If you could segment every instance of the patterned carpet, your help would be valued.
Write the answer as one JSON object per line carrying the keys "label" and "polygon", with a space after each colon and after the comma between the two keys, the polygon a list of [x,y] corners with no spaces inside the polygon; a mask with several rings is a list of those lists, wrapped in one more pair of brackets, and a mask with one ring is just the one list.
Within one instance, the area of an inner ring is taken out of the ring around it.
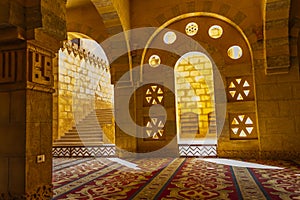
{"label": "patterned carpet", "polygon": [[293,161],[263,161],[251,160],[247,162],[222,159],[180,158],[127,159],[126,161],[115,158],[95,158],[76,159],[56,158],[54,161],[53,172],[54,200],[59,199],[101,200],[112,199],[193,199],[249,199],[253,200],[268,199],[296,199],[300,200],[300,167],[299,162]]}

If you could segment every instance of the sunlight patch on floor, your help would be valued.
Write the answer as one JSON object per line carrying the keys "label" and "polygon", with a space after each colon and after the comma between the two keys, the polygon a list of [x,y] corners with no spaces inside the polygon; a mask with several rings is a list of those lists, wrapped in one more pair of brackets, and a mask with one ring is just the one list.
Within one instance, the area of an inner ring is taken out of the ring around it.
{"label": "sunlight patch on floor", "polygon": [[128,161],[118,158],[108,158],[108,160],[119,163],[120,164],[129,168],[137,170],[142,170],[138,167],[137,166],[137,165]]}
{"label": "sunlight patch on floor", "polygon": [[242,167],[252,168],[263,169],[282,169],[284,168],[273,166],[265,165],[254,163],[242,161],[235,160],[231,159],[213,158],[198,158],[201,160],[218,164],[229,165],[229,166]]}

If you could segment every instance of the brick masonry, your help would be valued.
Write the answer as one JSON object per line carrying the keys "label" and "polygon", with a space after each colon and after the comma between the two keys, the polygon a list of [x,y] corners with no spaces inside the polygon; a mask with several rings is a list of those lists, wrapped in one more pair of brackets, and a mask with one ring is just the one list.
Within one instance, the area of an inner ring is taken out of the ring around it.
{"label": "brick masonry", "polygon": [[58,132],[57,136],[59,137],[62,135],[73,126],[82,119],[94,109],[105,108],[109,108],[113,107],[113,87],[110,83],[110,73],[108,69],[107,63],[104,62],[104,58],[100,59],[86,53],[82,49],[78,49],[78,46],[69,42],[65,47],[59,51],[58,73],[55,75],[58,82],[57,89],[57,99],[58,121],[57,128]]}
{"label": "brick masonry", "polygon": [[[199,133],[196,134],[197,137],[204,137],[207,133],[209,124],[208,121],[208,114],[214,111],[214,90],[213,83],[212,64],[208,58],[203,54],[195,54],[182,59],[176,68],[176,81],[177,101],[178,117],[187,113],[194,113],[198,118],[198,123]],[[180,124],[182,127],[182,123],[180,120]]]}

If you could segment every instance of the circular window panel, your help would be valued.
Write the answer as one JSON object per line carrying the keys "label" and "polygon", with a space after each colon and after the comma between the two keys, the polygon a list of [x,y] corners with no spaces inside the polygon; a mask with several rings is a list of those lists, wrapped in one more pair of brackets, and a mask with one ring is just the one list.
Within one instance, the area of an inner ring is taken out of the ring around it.
{"label": "circular window panel", "polygon": [[157,55],[152,55],[149,59],[149,65],[152,67],[156,67],[160,65],[161,61],[160,57]]}
{"label": "circular window panel", "polygon": [[188,36],[192,36],[196,35],[198,31],[198,27],[197,23],[193,22],[191,22],[187,24],[185,29],[186,33]]}
{"label": "circular window panel", "polygon": [[235,46],[231,46],[228,50],[227,53],[230,58],[233,59],[237,59],[241,58],[242,54],[242,50],[241,47],[240,47],[236,45],[233,45]]}
{"label": "circular window panel", "polygon": [[167,44],[173,44],[176,40],[177,37],[175,33],[171,31],[169,31],[165,33],[163,39],[164,43]]}
{"label": "circular window panel", "polygon": [[223,30],[221,26],[217,25],[214,25],[210,27],[208,33],[210,37],[216,39],[221,37],[223,33]]}

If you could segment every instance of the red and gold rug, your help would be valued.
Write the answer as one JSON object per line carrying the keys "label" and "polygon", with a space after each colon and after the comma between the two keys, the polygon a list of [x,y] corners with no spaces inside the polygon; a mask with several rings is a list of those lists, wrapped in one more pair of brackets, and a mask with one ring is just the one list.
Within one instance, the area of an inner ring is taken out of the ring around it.
{"label": "red and gold rug", "polygon": [[249,167],[233,165],[216,162],[212,159],[208,160],[197,158],[172,158],[132,159],[128,160],[99,158],[97,159],[63,159],[54,159],[53,174],[54,195],[53,199],[92,200],[121,199],[216,199],[285,199],[300,199],[300,167],[298,163],[291,161],[255,161],[253,160],[249,163],[259,163],[258,167]]}

